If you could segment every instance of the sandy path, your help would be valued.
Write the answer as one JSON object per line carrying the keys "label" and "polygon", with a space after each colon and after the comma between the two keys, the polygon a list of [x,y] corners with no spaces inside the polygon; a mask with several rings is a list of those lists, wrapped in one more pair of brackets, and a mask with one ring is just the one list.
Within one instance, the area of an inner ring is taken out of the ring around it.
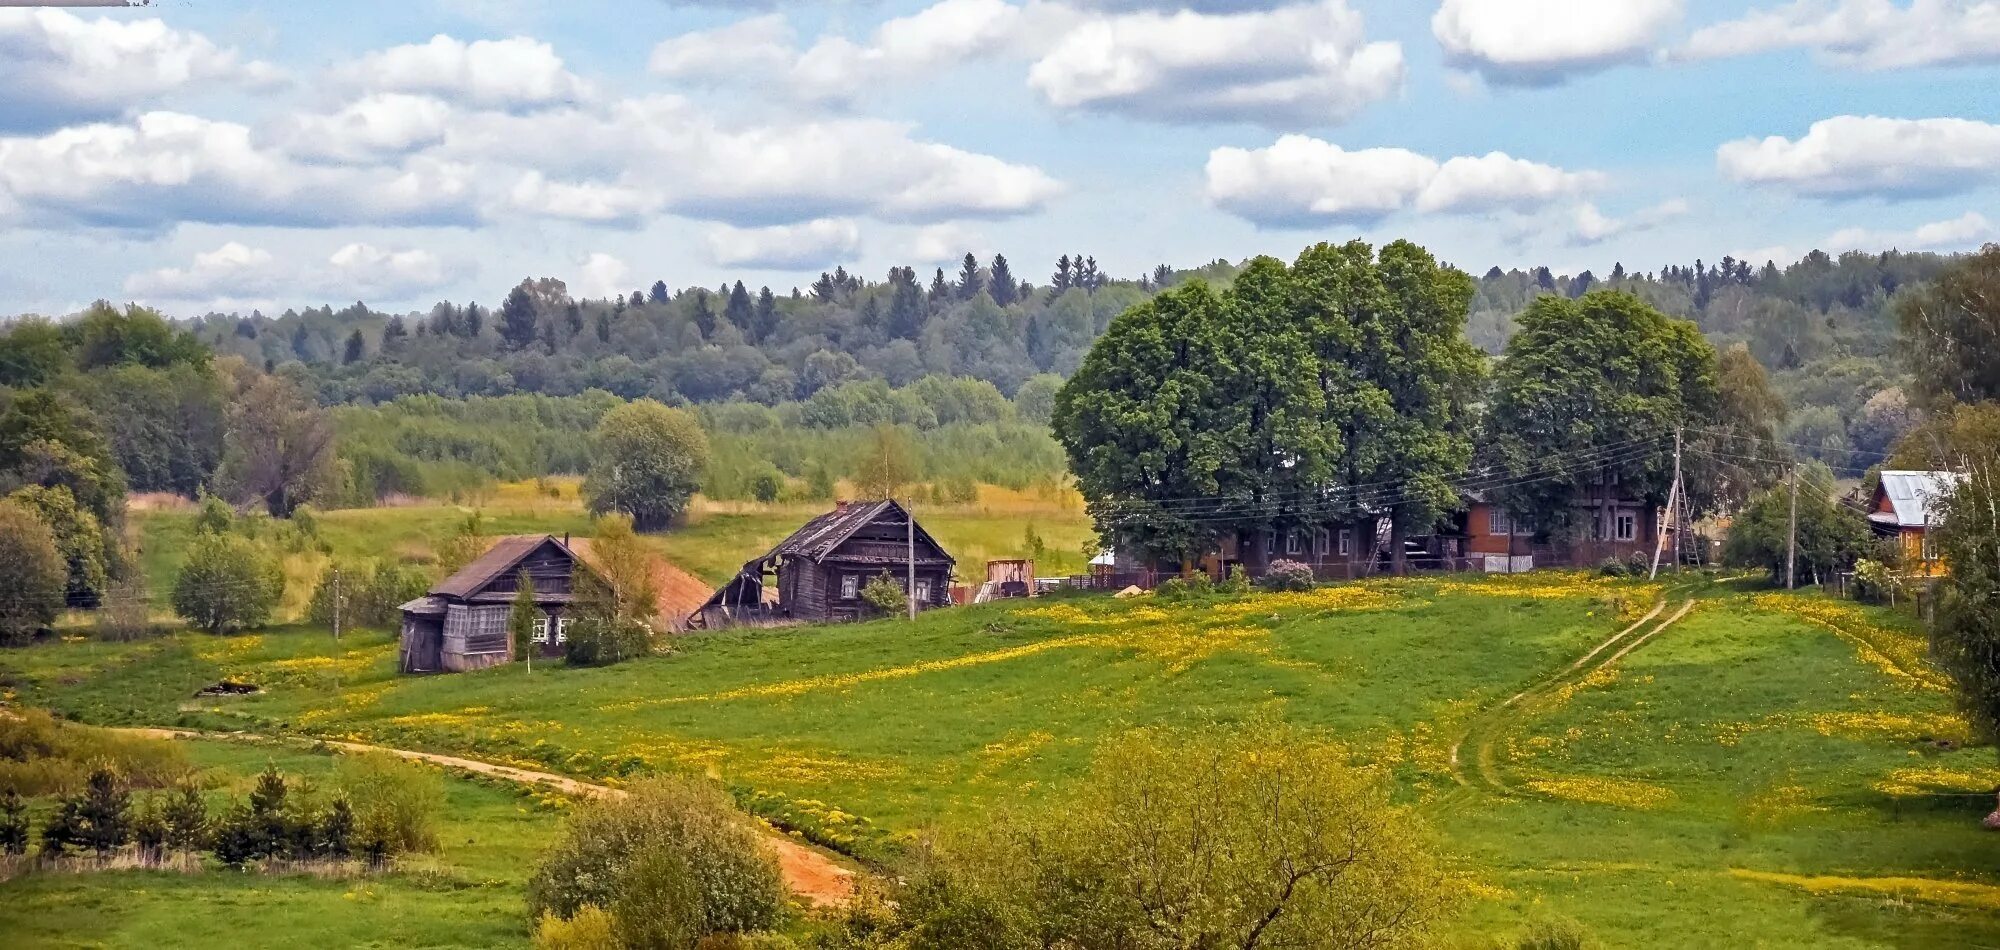
{"label": "sandy path", "polygon": [[[784,880],[792,892],[817,908],[836,908],[845,905],[853,893],[855,872],[819,851],[802,844],[759,820],[753,821],[764,842],[778,860]],[[303,739],[299,742],[319,742],[348,751],[385,754],[499,778],[523,784],[551,788],[570,795],[615,798],[625,796],[625,791],[560,775],[443,754],[400,749],[353,742]],[[117,731],[159,738],[231,738],[232,734],[156,728],[122,728]],[[251,732],[233,735],[268,738]]]}

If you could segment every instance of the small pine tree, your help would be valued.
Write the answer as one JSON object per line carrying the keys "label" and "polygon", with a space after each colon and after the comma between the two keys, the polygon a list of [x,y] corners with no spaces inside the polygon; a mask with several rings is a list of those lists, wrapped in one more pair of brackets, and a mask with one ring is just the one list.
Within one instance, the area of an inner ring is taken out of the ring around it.
{"label": "small pine tree", "polygon": [[130,840],[132,830],[129,815],[130,793],[114,773],[107,768],[98,768],[90,774],[80,800],[77,814],[81,822],[79,843],[93,850],[101,856],[121,847]]}
{"label": "small pine tree", "polygon": [[9,855],[20,855],[25,853],[29,838],[29,828],[25,805],[15,788],[9,787],[0,798],[0,852]]}
{"label": "small pine tree", "polygon": [[535,590],[532,577],[524,571],[520,574],[508,621],[510,637],[517,657],[527,660],[528,670],[532,672],[532,656],[534,651],[533,634],[536,622],[545,616],[537,605],[535,599]]}
{"label": "small pine tree", "polygon": [[205,849],[209,843],[209,831],[206,804],[199,790],[192,785],[183,785],[166,803],[161,812],[165,833],[164,845],[171,851],[194,852]]}
{"label": "small pine tree", "polygon": [[320,855],[336,859],[346,859],[353,854],[352,844],[355,828],[355,817],[351,806],[345,798],[336,798],[331,805],[320,826],[317,844]]}

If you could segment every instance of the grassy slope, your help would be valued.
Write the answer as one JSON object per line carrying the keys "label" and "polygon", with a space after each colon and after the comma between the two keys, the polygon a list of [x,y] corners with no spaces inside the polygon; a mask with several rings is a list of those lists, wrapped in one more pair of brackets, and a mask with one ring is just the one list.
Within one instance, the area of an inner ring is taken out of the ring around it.
{"label": "grassy slope", "polygon": [[[1957,729],[1947,696],[1860,654],[1854,644],[1786,609],[1812,600],[1758,601],[1726,590],[1594,684],[1525,712],[1508,731],[1501,766],[1513,786],[1542,781],[1544,789],[1505,797],[1458,787],[1446,751],[1470,714],[1559,669],[1643,610],[1654,590],[1539,574],[1471,583],[1382,582],[1184,607],[1103,599],[1037,601],[933,613],[920,620],[689,638],[679,655],[606,670],[512,669],[417,680],[395,678],[388,635],[352,637],[335,652],[324,636],[301,631],[224,641],[187,637],[129,648],[79,643],[0,655],[23,698],[90,719],[284,727],[536,761],[583,773],[671,767],[701,768],[776,797],[875,854],[930,823],[967,820],[1055,785],[1083,764],[1097,738],[1128,725],[1269,714],[1324,727],[1395,778],[1401,798],[1420,805],[1480,885],[1462,931],[1503,934],[1540,915],[1574,916],[1615,946],[1710,946],[1729,942],[1789,946],[1947,946],[2000,941],[2000,883],[1975,824],[1991,798],[1933,796],[1947,784],[1994,780],[1991,749],[1942,751],[1924,737]],[[1854,611],[1850,625],[1908,664],[1914,635],[1878,613]],[[1971,890],[1928,888],[1907,902],[1861,896],[1882,877],[1963,878]],[[266,684],[269,693],[241,700],[188,704],[193,686],[227,673]],[[1834,876],[1846,881],[1757,880],[1732,871]]]}
{"label": "grassy slope", "polygon": [[[149,872],[122,872],[81,875],[32,875],[0,885],[0,941],[13,948],[88,946],[125,947],[200,946],[260,947],[333,946],[417,948],[525,945],[528,929],[521,896],[527,868],[553,835],[555,822],[515,790],[449,778],[439,855],[417,859],[426,869],[341,881],[298,876],[268,876],[213,870],[197,875]],[[309,751],[211,741],[185,741],[190,760],[212,770],[239,799],[268,761],[291,776],[319,779],[331,770],[333,757]]]}

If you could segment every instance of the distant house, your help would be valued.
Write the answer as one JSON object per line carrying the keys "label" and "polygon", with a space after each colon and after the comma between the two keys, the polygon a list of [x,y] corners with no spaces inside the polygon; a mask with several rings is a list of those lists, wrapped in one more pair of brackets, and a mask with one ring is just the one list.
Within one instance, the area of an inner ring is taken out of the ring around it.
{"label": "distant house", "polygon": [[1886,470],[1881,472],[1870,506],[1869,520],[1877,535],[1898,538],[1906,565],[1924,565],[1927,571],[1938,561],[1931,534],[1937,514],[1935,505],[1938,499],[1949,493],[1964,477],[1958,473],[1938,471]]}
{"label": "distant house", "polygon": [[949,585],[955,561],[896,501],[840,502],[835,509],[812,520],[764,554],[744,564],[738,574],[720,588],[688,619],[688,626],[702,629],[795,622],[850,620],[865,616],[867,607],[859,592],[873,577],[885,574],[905,588],[910,564],[915,566],[915,598],[924,609],[951,604]]}
{"label": "distant house", "polygon": [[403,673],[462,672],[515,660],[507,625],[522,573],[533,579],[535,603],[541,612],[532,638],[540,656],[560,656],[570,620],[564,615],[572,598],[572,577],[580,560],[566,541],[548,535],[504,537],[471,563],[430,589],[427,595],[402,605],[400,668]]}
{"label": "distant house", "polygon": [[[1534,566],[1588,567],[1609,559],[1653,555],[1660,542],[1660,518],[1662,506],[1624,488],[1615,476],[1608,484],[1597,478],[1579,486],[1572,503],[1574,532],[1566,536],[1543,536],[1537,542],[1538,526],[1514,517],[1494,499],[1479,491],[1466,494],[1462,531],[1466,556],[1475,559],[1488,571],[1524,570]],[[1672,534],[1669,530],[1665,557],[1672,559]]]}

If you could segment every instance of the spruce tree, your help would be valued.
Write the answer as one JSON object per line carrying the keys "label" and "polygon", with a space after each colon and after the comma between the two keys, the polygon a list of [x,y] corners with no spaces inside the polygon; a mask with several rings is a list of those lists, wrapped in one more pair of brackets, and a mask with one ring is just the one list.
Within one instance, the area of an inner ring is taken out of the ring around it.
{"label": "spruce tree", "polygon": [[761,341],[769,339],[770,335],[776,331],[778,324],[778,314],[776,309],[775,296],[767,285],[760,289],[756,302],[753,323],[755,330],[754,339]]}
{"label": "spruce tree", "polygon": [[365,354],[365,341],[361,331],[357,327],[346,340],[343,357],[343,364],[352,364],[361,360]]}
{"label": "spruce tree", "polygon": [[498,329],[503,342],[515,350],[525,349],[534,343],[539,333],[538,317],[533,300],[524,286],[516,286],[508,294],[500,309]]}
{"label": "spruce tree", "polygon": [[1017,299],[1018,285],[1003,254],[995,254],[990,270],[990,293],[996,304],[1004,307],[1010,305]]}
{"label": "spruce tree", "polygon": [[741,331],[747,340],[754,344],[762,341],[757,332],[754,305],[743,283],[738,279],[731,288],[727,297],[724,309],[724,317]]}
{"label": "spruce tree", "polygon": [[0,852],[9,855],[20,855],[25,853],[29,838],[29,827],[24,803],[14,788],[10,786],[0,798]]}
{"label": "spruce tree", "polygon": [[670,297],[669,289],[663,280],[656,280],[649,291],[649,303],[658,304],[666,303]]}
{"label": "spruce tree", "polygon": [[704,339],[712,338],[718,326],[716,316],[710,304],[708,290],[696,290],[692,318],[694,323]]}
{"label": "spruce tree", "polygon": [[983,282],[978,262],[974,255],[968,252],[963,259],[957,287],[957,294],[960,299],[969,300],[978,294],[983,286]]}
{"label": "spruce tree", "polygon": [[126,844],[130,839],[129,793],[113,772],[101,766],[89,775],[77,812],[80,822],[80,842],[102,856]]}

